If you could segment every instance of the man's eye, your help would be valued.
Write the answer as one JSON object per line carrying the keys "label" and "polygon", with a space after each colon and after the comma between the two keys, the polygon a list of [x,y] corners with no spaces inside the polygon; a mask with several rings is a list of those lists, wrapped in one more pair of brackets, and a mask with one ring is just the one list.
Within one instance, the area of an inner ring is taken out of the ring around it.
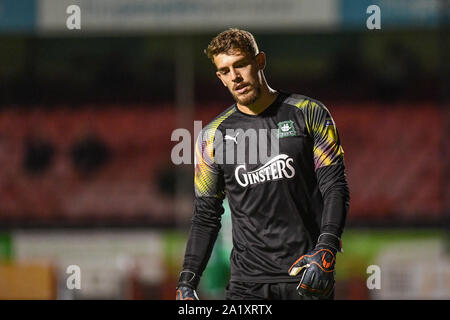
{"label": "man's eye", "polygon": [[223,75],[227,74],[228,72],[228,70],[222,70],[219,72]]}
{"label": "man's eye", "polygon": [[236,68],[241,68],[246,66],[249,64],[246,62],[241,62],[243,63],[238,63],[240,64],[236,65]]}

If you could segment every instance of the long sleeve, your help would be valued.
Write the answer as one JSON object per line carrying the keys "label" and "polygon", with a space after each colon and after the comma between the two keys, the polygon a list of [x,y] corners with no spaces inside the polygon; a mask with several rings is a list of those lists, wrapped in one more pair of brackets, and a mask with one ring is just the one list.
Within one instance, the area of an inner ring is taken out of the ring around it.
{"label": "long sleeve", "polygon": [[201,133],[198,138],[195,147],[195,166],[194,181],[195,197],[192,222],[187,244],[183,266],[183,270],[188,270],[196,274],[198,278],[201,276],[208,262],[219,231],[221,227],[221,216],[224,211],[222,203],[225,196],[223,175],[214,158],[214,141],[215,129],[207,126]]}
{"label": "long sleeve", "polygon": [[349,204],[350,198],[348,184],[346,179],[344,162],[338,164],[322,167],[317,172],[319,187],[322,194],[324,203],[322,215],[321,233],[331,233],[340,238],[343,232],[349,208]]}
{"label": "long sleeve", "polygon": [[324,203],[322,215],[321,229],[321,233],[331,233],[340,238],[343,232],[348,211],[350,198],[349,190],[345,172],[344,157],[344,153],[334,121],[326,107],[319,103],[309,101],[304,110],[306,120],[307,128],[314,141],[314,145],[313,150],[316,175]]}

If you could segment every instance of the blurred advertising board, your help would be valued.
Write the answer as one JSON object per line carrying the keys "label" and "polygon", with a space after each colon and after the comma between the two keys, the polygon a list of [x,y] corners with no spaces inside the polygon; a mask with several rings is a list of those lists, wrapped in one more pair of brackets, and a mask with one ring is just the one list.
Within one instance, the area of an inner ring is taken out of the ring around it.
{"label": "blurred advertising board", "polygon": [[[233,26],[256,29],[285,29],[303,27],[319,28],[336,26],[337,18],[337,2],[333,0],[302,1],[292,0],[275,1],[271,0],[235,0],[229,1],[213,0],[97,0],[82,0],[76,2],[81,12],[82,26],[80,30],[90,32],[126,32],[143,31],[160,32],[175,31],[180,32],[213,31]],[[41,32],[54,32],[66,30],[67,8],[75,2],[69,0],[40,0],[39,9],[38,27]]]}
{"label": "blurred advertising board", "polygon": [[11,0],[0,0],[0,32],[29,32],[35,30],[36,18],[36,0],[23,0],[19,1]]}

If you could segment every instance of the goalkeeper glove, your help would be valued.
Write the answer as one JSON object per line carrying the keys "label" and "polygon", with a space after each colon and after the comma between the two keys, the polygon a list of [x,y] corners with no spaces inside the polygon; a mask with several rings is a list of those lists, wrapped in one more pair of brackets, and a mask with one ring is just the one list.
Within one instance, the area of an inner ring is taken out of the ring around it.
{"label": "goalkeeper glove", "polygon": [[324,233],[319,236],[318,242],[315,249],[300,257],[290,268],[288,272],[290,276],[296,276],[301,273],[301,279],[297,288],[298,293],[302,296],[319,298],[320,299],[326,299],[330,297],[334,288],[334,272],[336,256],[336,252],[340,250],[341,246],[340,239],[335,235],[328,233]]}
{"label": "goalkeeper glove", "polygon": [[199,282],[199,278],[194,272],[186,270],[181,272],[177,288],[176,295],[176,300],[199,300],[196,292],[196,288]]}

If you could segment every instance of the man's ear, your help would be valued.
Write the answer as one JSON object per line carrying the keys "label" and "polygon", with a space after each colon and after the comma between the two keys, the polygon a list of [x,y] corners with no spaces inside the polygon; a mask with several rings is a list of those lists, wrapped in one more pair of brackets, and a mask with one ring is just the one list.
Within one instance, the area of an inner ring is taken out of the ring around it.
{"label": "man's ear", "polygon": [[255,57],[258,67],[259,70],[263,70],[265,68],[266,62],[266,57],[264,52],[262,51],[255,56]]}

